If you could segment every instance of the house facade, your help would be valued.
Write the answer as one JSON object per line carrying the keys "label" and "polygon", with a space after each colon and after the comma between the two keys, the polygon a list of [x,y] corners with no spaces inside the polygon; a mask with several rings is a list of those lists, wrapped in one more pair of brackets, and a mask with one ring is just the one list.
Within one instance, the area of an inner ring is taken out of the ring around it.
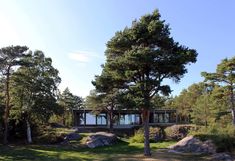
{"label": "house facade", "polygon": [[[106,111],[101,111],[96,114],[91,110],[87,109],[83,109],[81,110],[73,110],[74,120],[74,126],[77,127],[92,128],[90,127],[97,128],[108,128],[110,124],[109,122],[108,115]],[[142,119],[141,112],[138,110],[131,110],[125,109],[127,110],[113,110],[113,116],[114,120],[113,124],[113,128],[125,128],[138,127],[142,125]],[[177,123],[177,111],[173,109],[158,109],[156,110],[151,110],[150,113],[149,122],[150,126],[169,126]]]}

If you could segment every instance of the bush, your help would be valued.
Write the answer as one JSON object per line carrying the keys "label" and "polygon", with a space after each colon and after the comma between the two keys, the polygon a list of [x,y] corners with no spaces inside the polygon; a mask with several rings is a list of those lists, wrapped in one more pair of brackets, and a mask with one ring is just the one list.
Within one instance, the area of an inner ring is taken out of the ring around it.
{"label": "bush", "polygon": [[33,140],[35,143],[44,144],[54,144],[59,143],[63,141],[65,136],[67,136],[65,135],[69,133],[72,131],[70,131],[65,128],[52,128],[49,126],[41,126],[41,128],[37,130],[37,134],[33,135],[34,136]]}
{"label": "bush", "polygon": [[130,143],[144,143],[144,136],[143,132],[137,131],[134,136],[129,139]]}
{"label": "bush", "polygon": [[[144,130],[145,129],[141,128],[139,129],[135,132],[134,136],[130,138],[130,142],[133,143],[144,143]],[[158,128],[156,128],[150,127],[149,132],[149,138],[150,142],[154,142],[158,141],[156,140],[156,136],[159,136],[160,129]]]}

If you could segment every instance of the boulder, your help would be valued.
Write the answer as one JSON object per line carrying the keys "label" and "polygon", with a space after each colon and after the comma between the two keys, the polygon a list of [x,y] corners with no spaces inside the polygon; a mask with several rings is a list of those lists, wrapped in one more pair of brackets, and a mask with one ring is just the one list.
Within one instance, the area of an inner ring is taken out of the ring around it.
{"label": "boulder", "polygon": [[211,140],[206,140],[208,141],[203,142],[197,138],[196,138],[192,136],[188,136],[181,140],[177,143],[176,144],[169,147],[172,150],[178,152],[188,152],[199,153],[208,154],[212,154],[216,153],[216,147]]}
{"label": "boulder", "polygon": [[73,132],[68,134],[64,137],[64,140],[68,141],[81,139],[81,136],[77,133]]}
{"label": "boulder", "polygon": [[115,144],[117,141],[118,140],[116,135],[111,133],[103,132],[99,132],[92,134],[90,136],[89,135],[87,139],[86,144],[89,148],[93,148],[101,146],[105,146]]}
{"label": "boulder", "polygon": [[193,128],[193,126],[189,125],[174,125],[169,127],[168,126],[165,130],[166,136],[167,139],[174,140],[180,140],[187,136],[189,132],[189,130]]}

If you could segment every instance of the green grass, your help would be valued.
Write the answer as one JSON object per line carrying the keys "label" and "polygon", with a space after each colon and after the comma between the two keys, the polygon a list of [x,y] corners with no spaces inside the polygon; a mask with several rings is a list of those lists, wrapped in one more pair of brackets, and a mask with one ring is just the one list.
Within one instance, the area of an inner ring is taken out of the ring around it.
{"label": "green grass", "polygon": [[[80,161],[85,160],[89,161],[96,160],[101,160],[105,161],[114,160],[142,160],[146,157],[143,156],[143,143],[133,143],[129,144],[128,142],[121,141],[117,144],[112,146],[101,147],[92,149],[82,146],[76,146],[76,144],[67,146],[58,145],[50,146],[35,145],[13,146],[4,146],[0,145],[0,160],[9,161],[29,161],[33,160],[40,161],[56,161],[60,160],[65,161]],[[159,159],[161,160],[165,158],[179,158],[179,160],[186,160],[195,159],[195,156],[191,156],[175,154],[170,154],[166,152],[158,150],[162,148],[166,148],[176,142],[161,142],[159,143],[151,143],[151,147],[153,154],[152,159],[158,160]],[[201,156],[196,156],[196,159],[202,160]]]}

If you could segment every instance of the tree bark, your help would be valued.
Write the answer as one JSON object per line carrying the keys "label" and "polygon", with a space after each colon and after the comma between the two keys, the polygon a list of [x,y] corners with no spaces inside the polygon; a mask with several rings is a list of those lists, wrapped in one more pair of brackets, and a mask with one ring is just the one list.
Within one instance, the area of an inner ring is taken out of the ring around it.
{"label": "tree bark", "polygon": [[5,103],[5,107],[3,119],[4,121],[4,137],[3,144],[8,144],[8,124],[9,120],[10,104],[10,100],[9,87],[10,75],[9,77],[10,73],[10,66],[7,71],[6,83],[5,100],[6,98]]}
{"label": "tree bark", "polygon": [[112,134],[113,130],[113,111],[114,110],[110,109],[109,114],[109,122],[110,122],[109,126],[109,130]]}
{"label": "tree bark", "polygon": [[32,139],[31,130],[30,124],[28,120],[29,119],[26,119],[27,131],[27,140],[30,145],[32,143]]}
{"label": "tree bark", "polygon": [[147,109],[143,109],[143,118],[144,134],[144,155],[147,156],[151,156],[150,144],[149,139],[149,115],[150,111]]}
{"label": "tree bark", "polygon": [[233,124],[235,127],[235,109],[232,109],[231,111]]}

